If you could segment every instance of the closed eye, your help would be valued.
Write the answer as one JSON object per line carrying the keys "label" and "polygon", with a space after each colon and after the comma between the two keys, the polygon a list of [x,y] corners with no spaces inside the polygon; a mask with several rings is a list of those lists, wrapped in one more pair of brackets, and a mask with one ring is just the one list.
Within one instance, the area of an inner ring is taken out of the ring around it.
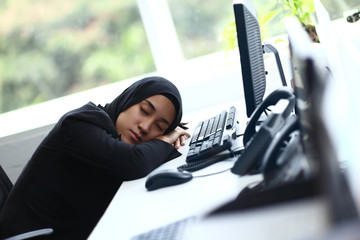
{"label": "closed eye", "polygon": [[141,113],[142,111],[145,115],[149,115],[149,114],[144,108],[140,107]]}
{"label": "closed eye", "polygon": [[158,124],[156,124],[159,130],[162,131],[163,131],[163,128]]}

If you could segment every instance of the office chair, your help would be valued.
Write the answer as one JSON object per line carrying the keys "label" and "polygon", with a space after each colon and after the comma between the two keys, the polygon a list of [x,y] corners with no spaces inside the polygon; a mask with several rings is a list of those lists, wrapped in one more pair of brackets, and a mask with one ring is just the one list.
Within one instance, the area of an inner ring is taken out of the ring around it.
{"label": "office chair", "polygon": [[[11,182],[3,168],[2,168],[0,164],[0,213],[3,208],[11,190],[13,186],[12,182]],[[54,229],[48,228],[43,228],[45,229],[40,229],[24,233],[4,239],[5,240],[19,240],[28,239],[39,236],[48,235],[52,233]]]}

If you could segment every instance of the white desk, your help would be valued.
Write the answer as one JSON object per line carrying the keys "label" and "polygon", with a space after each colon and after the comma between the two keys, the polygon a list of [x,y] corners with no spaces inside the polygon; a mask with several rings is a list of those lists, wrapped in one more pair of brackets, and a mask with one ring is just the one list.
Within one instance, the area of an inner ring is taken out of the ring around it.
{"label": "white desk", "polygon": [[99,239],[129,239],[136,235],[181,219],[191,216],[198,216],[205,212],[215,208],[221,204],[233,199],[238,193],[241,188],[254,180],[254,178],[240,178],[227,172],[222,174],[216,175],[210,177],[194,179],[190,182],[185,184],[166,188],[151,192],[147,192],[144,186],[145,179],[129,182],[120,188],[106,212],[89,238],[90,240]]}
{"label": "white desk", "polygon": [[[327,233],[329,229],[326,200],[317,198],[311,199],[257,209],[249,211],[235,212],[205,219],[201,218],[205,214],[234,199],[244,187],[261,179],[259,175],[239,177],[228,171],[205,177],[196,178],[197,176],[220,171],[231,168],[236,159],[230,159],[194,173],[195,179],[187,183],[148,192],[145,187],[146,178],[123,183],[107,210],[90,236],[88,240],[95,240],[130,239],[134,236],[185,218],[192,216],[200,217],[200,221],[190,226],[185,233],[184,239],[215,239],[238,239],[242,236],[246,239],[305,239],[322,236]],[[161,166],[155,170],[174,168],[185,163],[186,153],[182,156]],[[204,119],[208,116],[212,116],[213,112],[205,111],[195,114],[194,119]],[[183,147],[180,152],[187,153],[188,147]],[[190,124],[190,133],[194,126]],[[219,106],[219,110],[226,106]],[[196,124],[197,120],[191,123]],[[261,231],[256,230],[261,228]]]}
{"label": "white desk", "polygon": [[208,240],[217,240],[221,239],[232,240],[246,239],[257,240],[272,240],[329,239],[328,233],[330,224],[328,223],[327,206],[325,199],[316,198],[268,206],[251,210],[238,212],[234,212],[204,219],[204,220],[191,225],[187,228],[182,239],[191,240],[205,239]]}
{"label": "white desk", "polygon": [[[148,231],[191,216],[200,216],[234,199],[245,186],[260,180],[262,176],[250,176],[240,177],[228,171],[215,175],[199,178],[195,176],[218,172],[232,167],[236,159],[229,159],[194,173],[195,178],[189,182],[179,185],[148,192],[145,187],[146,178],[128,182],[124,182],[116,194],[108,208],[90,236],[89,240],[129,239],[134,236]],[[218,239],[222,237],[226,239],[240,239],[239,235],[245,236],[252,239],[264,239],[264,234],[260,234],[257,229],[261,228],[264,233],[270,233],[265,239],[291,239],[291,237],[304,236],[303,232],[308,236],[319,236],[325,231],[327,226],[326,203],[321,199],[313,199],[308,201],[304,201],[263,209],[222,216],[201,221],[187,231],[185,239]],[[233,102],[216,106],[209,109],[202,108],[201,112],[188,113],[184,114],[184,122],[190,121],[189,131],[191,134],[199,120],[203,120],[235,104],[241,112],[240,116],[245,117],[244,103],[238,102]],[[169,168],[173,169],[185,163],[185,158],[189,147],[184,147],[180,149],[184,155],[161,166],[157,170]],[[288,227],[290,234],[270,234],[275,226],[279,229]],[[240,79],[233,79],[233,84],[238,90],[240,96],[242,89],[239,85]],[[310,219],[313,221],[304,221],[299,225],[297,221],[301,217],[305,219]],[[281,81],[268,81],[268,83],[276,84]],[[291,232],[300,234],[291,236]],[[246,117],[241,123],[246,124]],[[286,69],[287,60],[283,64]]]}
{"label": "white desk", "polygon": [[[187,183],[180,185],[164,188],[150,192],[146,190],[145,185],[146,178],[139,179],[134,181],[124,182],[115,196],[104,215],[89,238],[90,240],[101,239],[129,239],[133,236],[184,218],[191,216],[199,216],[235,198],[243,187],[260,179],[260,176],[239,177],[228,171],[209,176],[196,178],[196,176],[217,172],[231,168],[236,158],[233,158],[216,164],[200,171],[194,172],[194,179]],[[204,119],[212,116],[216,113],[218,109],[224,109],[225,105],[221,105],[211,111],[205,111],[192,114],[189,132],[192,132],[198,121],[193,119]],[[181,148],[182,156],[167,163],[154,170],[167,169],[174,169],[185,163],[186,154],[189,146]]]}

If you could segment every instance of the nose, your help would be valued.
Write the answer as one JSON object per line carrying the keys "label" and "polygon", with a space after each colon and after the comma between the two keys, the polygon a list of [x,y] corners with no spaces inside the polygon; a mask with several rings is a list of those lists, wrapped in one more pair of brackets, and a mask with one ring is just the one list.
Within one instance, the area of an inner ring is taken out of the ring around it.
{"label": "nose", "polygon": [[151,121],[148,119],[143,119],[139,124],[139,128],[142,134],[145,135],[149,132],[151,125]]}

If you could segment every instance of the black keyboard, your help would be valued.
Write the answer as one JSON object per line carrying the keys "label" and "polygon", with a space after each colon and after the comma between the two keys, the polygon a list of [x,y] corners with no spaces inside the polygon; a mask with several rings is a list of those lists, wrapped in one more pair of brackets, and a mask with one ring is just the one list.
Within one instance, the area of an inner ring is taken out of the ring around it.
{"label": "black keyboard", "polygon": [[138,235],[131,238],[131,240],[180,240],[182,236],[182,234],[186,226],[186,225],[195,220],[195,217],[187,217],[189,218],[182,219],[180,220],[166,225],[143,233]]}
{"label": "black keyboard", "polygon": [[232,134],[236,135],[236,131],[232,133],[230,132],[225,132],[225,130],[232,130],[236,121],[236,108],[232,106],[228,112],[225,110],[215,116],[208,119],[204,121],[200,121],[195,129],[190,142],[186,162],[191,163],[196,161],[205,159],[210,157],[225,150],[230,149],[232,145],[232,139],[237,138]]}

